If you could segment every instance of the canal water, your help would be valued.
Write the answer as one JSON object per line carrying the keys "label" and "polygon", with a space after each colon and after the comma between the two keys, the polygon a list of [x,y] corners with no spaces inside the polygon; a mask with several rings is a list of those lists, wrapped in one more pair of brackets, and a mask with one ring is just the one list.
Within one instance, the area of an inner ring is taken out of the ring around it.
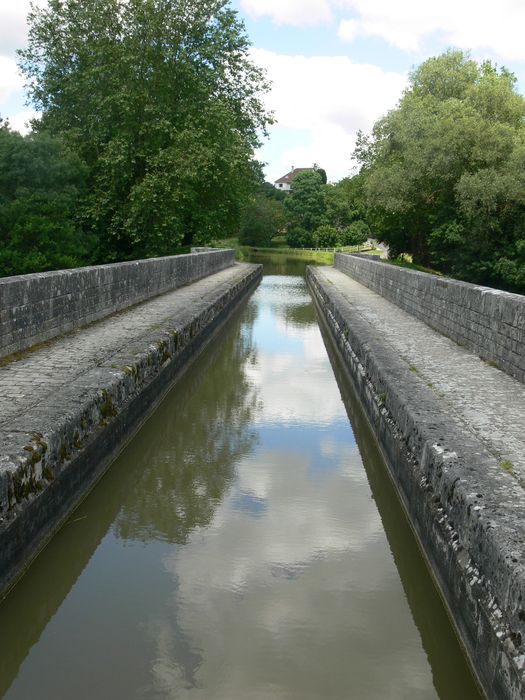
{"label": "canal water", "polygon": [[330,343],[324,337],[298,266],[284,269],[268,266],[262,285],[188,371],[0,607],[0,697],[11,700],[156,699],[207,700],[378,700],[473,699],[479,696],[459,646],[397,500],[376,445]]}

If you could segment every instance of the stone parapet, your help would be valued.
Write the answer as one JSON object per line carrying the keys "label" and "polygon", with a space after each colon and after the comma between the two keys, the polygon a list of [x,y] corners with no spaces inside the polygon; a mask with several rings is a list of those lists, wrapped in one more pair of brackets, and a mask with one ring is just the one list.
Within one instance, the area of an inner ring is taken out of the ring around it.
{"label": "stone parapet", "polygon": [[440,332],[522,382],[525,382],[525,300],[524,296],[398,267],[363,256],[337,253],[335,257],[335,267]]}
{"label": "stone parapet", "polygon": [[458,420],[445,397],[434,390],[414,366],[410,366],[385,336],[367,319],[351,304],[349,292],[343,293],[334,274],[325,275],[322,268],[307,268],[307,280],[319,310],[333,338],[385,457],[389,471],[427,562],[487,698],[517,700],[525,696],[525,504],[523,485],[502,467],[497,458],[462,420]]}
{"label": "stone parapet", "polygon": [[0,278],[0,358],[23,350],[139,303],[198,280],[234,264],[235,254],[233,250],[208,250],[185,255],[156,258],[120,263]]}
{"label": "stone parapet", "polygon": [[263,270],[260,265],[236,264],[216,274],[89,326],[75,334],[52,340],[48,347],[26,353],[0,368],[0,378],[6,386],[19,385],[22,394],[27,379],[33,377],[36,390],[33,396],[20,397],[19,407],[0,417],[0,596],[12,585],[104,472],[125,443],[160,401],[178,376],[210,340],[235,309],[259,282]]}

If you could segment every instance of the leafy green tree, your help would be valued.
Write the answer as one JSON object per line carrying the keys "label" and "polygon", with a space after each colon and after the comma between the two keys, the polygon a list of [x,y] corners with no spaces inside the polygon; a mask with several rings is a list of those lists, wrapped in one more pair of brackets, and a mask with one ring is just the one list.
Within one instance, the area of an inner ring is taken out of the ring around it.
{"label": "leafy green tree", "polygon": [[28,49],[20,52],[20,65],[27,79],[29,96],[43,114],[39,130],[61,136],[89,167],[89,192],[81,211],[84,227],[100,237],[102,258],[111,259],[172,253],[180,244],[218,238],[238,229],[242,209],[257,180],[252,154],[270,120],[259,97],[268,88],[262,73],[250,60],[245,29],[227,0],[202,0],[198,3],[176,0],[49,0],[47,7],[30,12]]}
{"label": "leafy green tree", "polygon": [[334,227],[327,224],[322,224],[315,232],[315,238],[319,247],[326,248],[338,246],[340,242],[340,237],[337,229]]}
{"label": "leafy green tree", "polygon": [[293,248],[308,248],[317,247],[317,239],[314,233],[296,225],[288,227],[286,239],[288,245]]}
{"label": "leafy green tree", "polygon": [[261,184],[261,191],[267,198],[276,200],[282,202],[287,198],[287,192],[278,189],[271,183],[266,181]]}
{"label": "leafy green tree", "polygon": [[313,167],[314,171],[320,175],[322,184],[325,185],[327,184],[327,174],[325,169],[320,167],[316,162]]}
{"label": "leafy green tree", "polygon": [[270,246],[272,238],[280,233],[284,227],[285,223],[285,217],[283,203],[277,199],[271,198],[262,194],[257,194],[244,209],[239,236],[239,242],[244,245],[266,247]]}
{"label": "leafy green tree", "polygon": [[325,222],[326,205],[324,189],[321,176],[314,170],[302,172],[294,178],[290,194],[286,197],[285,206],[290,228],[298,227],[312,234],[321,225]]}
{"label": "leafy green tree", "polygon": [[449,51],[442,55],[428,60],[412,73],[409,85],[396,109],[377,122],[370,136],[360,135],[355,153],[362,166],[361,175],[366,180],[368,219],[378,236],[388,243],[393,254],[410,252],[417,263],[438,268],[461,278],[482,283],[518,288],[522,280],[521,243],[523,239],[523,171],[525,99],[515,91],[515,78],[505,69],[496,69],[489,61],[479,65],[461,51]]}
{"label": "leafy green tree", "polygon": [[364,188],[365,178],[359,174],[352,177],[345,178],[336,184],[329,185],[325,188],[326,214],[326,218],[330,225],[335,226],[339,231],[350,225],[353,221],[366,218],[366,194]]}
{"label": "leafy green tree", "polygon": [[12,275],[78,266],[89,261],[92,254],[89,243],[79,229],[76,219],[76,211],[80,197],[85,188],[85,169],[78,158],[60,141],[46,134],[31,134],[25,137],[11,130],[6,122],[0,124],[0,276]]}
{"label": "leafy green tree", "polygon": [[367,241],[371,234],[370,228],[366,222],[362,220],[358,220],[353,222],[347,227],[343,231],[340,238],[343,245],[348,246],[361,245]]}

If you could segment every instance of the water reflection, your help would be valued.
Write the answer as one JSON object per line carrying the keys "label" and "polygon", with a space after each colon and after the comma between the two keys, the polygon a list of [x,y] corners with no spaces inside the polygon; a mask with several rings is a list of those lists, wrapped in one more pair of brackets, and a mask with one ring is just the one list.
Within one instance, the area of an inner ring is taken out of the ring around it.
{"label": "water reflection", "polygon": [[[112,469],[0,609],[1,678],[8,698],[172,698],[237,700],[347,698],[475,698],[472,683],[461,660],[452,664],[453,688],[438,679],[454,654],[461,659],[442,610],[428,591],[429,581],[416,549],[393,493],[389,494],[381,461],[368,458],[374,441],[359,437],[359,449],[348,421],[351,401],[336,383],[303,281],[296,277],[267,276],[238,321],[206,351],[118,459]],[[383,525],[395,532],[386,537]],[[370,475],[363,468],[362,453]]]}
{"label": "water reflection", "polygon": [[160,539],[179,544],[185,543],[190,532],[196,528],[207,526],[235,474],[235,464],[252,451],[256,436],[252,423],[259,404],[259,389],[251,380],[249,368],[258,362],[252,327],[257,323],[257,306],[248,304],[243,321],[235,334],[230,333],[223,347],[215,346],[214,352],[208,353],[192,375],[155,414],[155,420],[148,423],[130,454],[122,457],[143,465],[130,484],[115,524],[115,532],[120,538],[141,540]]}
{"label": "water reflection", "polygon": [[322,334],[347,413],[357,437],[357,442],[370,485],[413,617],[421,636],[422,643],[431,664],[433,681],[440,698],[469,698],[475,700],[481,697],[466,662],[437,590],[431,581],[423,559],[420,554],[410,526],[400,506],[391,481],[386,474],[382,457],[358,398],[344,369],[323,319],[319,316]]}
{"label": "water reflection", "polygon": [[[180,626],[191,635],[195,647],[203,650],[197,682],[192,688],[182,687],[176,665],[168,655],[160,656],[155,666],[163,670],[155,685],[167,698],[248,698],[436,697],[428,665],[407,605],[353,435],[329,365],[311,306],[307,323],[295,324],[286,319],[287,309],[305,307],[305,288],[302,280],[267,277],[258,293],[259,316],[252,330],[259,356],[248,372],[252,383],[258,387],[261,400],[255,416],[258,438],[256,451],[237,465],[236,481],[217,509],[208,531],[192,534],[187,547],[164,560],[177,583],[176,607]],[[170,635],[170,626],[164,623],[157,633],[164,639]],[[396,629],[395,645],[388,631]]]}
{"label": "water reflection", "polygon": [[[148,612],[139,624],[145,630],[152,624],[148,617],[155,607],[151,601],[162,582],[150,577],[151,561],[157,562],[164,549],[140,550],[136,569],[117,545],[118,540],[124,541],[128,554],[132,541],[185,543],[190,530],[208,524],[218,503],[235,475],[235,462],[251,451],[256,436],[249,423],[257,401],[256,387],[249,385],[244,369],[257,359],[250,331],[258,313],[256,305],[244,306],[242,323],[238,313],[228,329],[199,359],[109,470],[97,488],[70,519],[0,607],[0,697],[4,696],[28,653],[27,666],[6,697],[27,698],[92,698],[93,668],[98,670],[101,697],[142,697],[140,689],[150,672],[149,659],[143,662],[144,634],[138,635],[132,625],[138,618],[132,613],[130,638],[124,639],[123,678],[129,678],[126,694],[111,696],[104,686],[104,669],[109,661],[116,671],[119,664],[98,631],[101,597],[113,601],[116,596]],[[199,658],[180,632],[174,648],[187,678],[192,679]],[[121,625],[120,635],[129,629],[126,605],[119,611],[111,610],[112,625]],[[80,627],[83,640],[72,648],[73,631],[67,617],[77,621],[82,608],[86,617]],[[108,660],[97,668],[97,650],[104,649]],[[169,578],[163,597],[170,596],[174,586]],[[70,671],[58,671],[68,657],[72,667]],[[36,695],[38,667],[44,680]],[[53,628],[57,614],[60,631],[57,638]],[[88,602],[80,600],[86,593],[85,584],[89,580]],[[130,655],[138,674],[128,670]],[[134,578],[125,578],[131,567]],[[74,588],[79,577],[81,590]],[[177,618],[171,620],[176,631]]]}

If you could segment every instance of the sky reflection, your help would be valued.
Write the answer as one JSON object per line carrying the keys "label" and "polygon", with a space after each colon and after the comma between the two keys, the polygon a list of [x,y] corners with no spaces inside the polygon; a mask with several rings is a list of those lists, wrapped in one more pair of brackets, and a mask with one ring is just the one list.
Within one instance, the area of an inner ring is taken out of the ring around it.
{"label": "sky reflection", "polygon": [[[461,692],[447,686],[453,657],[458,658],[454,639],[418,554],[380,461],[368,462],[368,477],[360,457],[373,449],[360,432],[358,449],[303,280],[297,277],[267,277],[243,311],[194,364],[125,449],[98,486],[34,564],[30,572],[0,609],[0,693],[8,700],[91,700],[95,697],[116,700],[378,700],[429,700],[437,697],[431,667],[407,600],[407,591],[426,635],[427,645],[441,661],[441,698],[475,699],[460,658],[453,672]],[[402,567],[397,570],[381,517],[390,523],[389,536]],[[383,510],[378,511],[370,485]]]}
{"label": "sky reflection", "polygon": [[[176,579],[179,623],[203,654],[195,686],[184,691],[179,685],[168,697],[207,698],[229,698],[344,698],[348,697],[435,698],[428,666],[398,578],[360,457],[303,281],[297,278],[265,278],[251,303],[260,305],[252,329],[257,361],[245,364],[246,377],[259,397],[252,421],[257,433],[252,453],[236,463],[236,479],[215,512],[207,530],[193,532],[185,548],[165,557],[164,566]],[[396,628],[399,638],[393,646],[382,630]],[[162,668],[169,667],[169,659],[163,656]],[[295,322],[293,310],[300,312],[300,322]]]}

